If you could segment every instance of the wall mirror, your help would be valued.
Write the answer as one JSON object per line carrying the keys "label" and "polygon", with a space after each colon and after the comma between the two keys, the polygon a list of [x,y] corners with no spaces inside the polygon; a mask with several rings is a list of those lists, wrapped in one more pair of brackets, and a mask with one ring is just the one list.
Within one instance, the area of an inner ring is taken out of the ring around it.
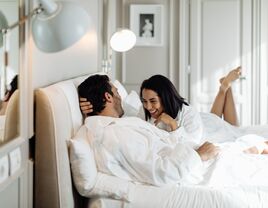
{"label": "wall mirror", "polygon": [[[0,145],[6,143],[10,140],[19,136],[19,96],[18,85],[19,63],[19,26],[5,33],[0,49],[0,99],[1,97],[0,106]],[[2,14],[6,19],[8,25],[11,25],[19,20],[19,0],[0,0],[0,10]]]}

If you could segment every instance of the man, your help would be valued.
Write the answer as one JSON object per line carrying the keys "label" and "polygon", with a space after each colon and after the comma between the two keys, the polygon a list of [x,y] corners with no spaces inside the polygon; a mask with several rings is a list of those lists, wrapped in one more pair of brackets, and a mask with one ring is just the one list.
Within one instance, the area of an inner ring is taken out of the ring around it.
{"label": "man", "polygon": [[202,169],[203,165],[202,161],[205,161],[215,157],[220,150],[211,143],[205,143],[196,150],[186,144],[180,143],[180,132],[176,130],[170,133],[159,129],[153,125],[141,119],[133,117],[129,117],[121,118],[124,112],[121,103],[121,98],[116,89],[106,75],[93,75],[80,84],[78,88],[79,96],[87,99],[94,107],[93,111],[89,114],[85,121],[86,128],[93,133],[94,137],[91,142],[97,165],[99,171],[129,180],[151,184],[160,186],[161,185],[183,183],[198,183],[202,177]]}

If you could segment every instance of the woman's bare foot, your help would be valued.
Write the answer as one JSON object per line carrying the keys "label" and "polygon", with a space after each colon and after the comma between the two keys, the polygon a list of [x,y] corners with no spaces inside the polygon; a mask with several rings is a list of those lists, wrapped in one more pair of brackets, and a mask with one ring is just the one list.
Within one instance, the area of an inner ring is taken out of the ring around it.
{"label": "woman's bare foot", "polygon": [[219,81],[221,85],[222,83],[225,78],[226,77],[222,77]]}
{"label": "woman's bare foot", "polygon": [[266,141],[265,144],[266,144],[266,148],[263,150],[262,154],[268,154],[268,141]]}
{"label": "woman's bare foot", "polygon": [[260,154],[257,148],[256,147],[253,147],[249,148],[243,151],[244,153],[249,154]]}
{"label": "woman's bare foot", "polygon": [[262,152],[259,151],[257,147],[252,147],[245,150],[242,152],[249,154],[268,154],[268,141],[264,142],[266,145]]}
{"label": "woman's bare foot", "polygon": [[237,67],[237,68],[230,71],[227,76],[220,79],[220,83],[221,83],[220,89],[224,92],[226,92],[229,88],[230,87],[232,82],[238,79],[241,74],[241,66]]}

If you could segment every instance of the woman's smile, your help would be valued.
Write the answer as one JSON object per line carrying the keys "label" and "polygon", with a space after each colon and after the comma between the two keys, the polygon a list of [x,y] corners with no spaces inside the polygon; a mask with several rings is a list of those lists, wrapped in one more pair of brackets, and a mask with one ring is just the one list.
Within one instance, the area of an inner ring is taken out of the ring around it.
{"label": "woman's smile", "polygon": [[151,117],[157,119],[163,111],[163,109],[160,98],[159,97],[155,91],[148,89],[143,89],[142,92],[142,99],[143,107],[150,113]]}

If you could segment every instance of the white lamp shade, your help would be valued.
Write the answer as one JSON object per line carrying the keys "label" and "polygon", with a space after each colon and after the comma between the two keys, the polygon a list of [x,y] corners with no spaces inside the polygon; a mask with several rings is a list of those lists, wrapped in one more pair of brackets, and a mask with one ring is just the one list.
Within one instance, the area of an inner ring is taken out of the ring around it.
{"label": "white lamp shade", "polygon": [[[3,29],[7,29],[8,27],[8,23],[6,19],[4,14],[3,14],[1,10],[0,10],[0,31],[2,28]],[[3,45],[3,33],[2,35],[1,30],[0,33],[0,47],[4,46]]]}
{"label": "white lamp shade", "polygon": [[120,29],[119,31],[115,32],[112,36],[110,40],[110,44],[113,50],[119,52],[124,52],[130,50],[135,45],[136,41],[136,36],[131,30],[127,29]]}
{"label": "white lamp shade", "polygon": [[62,1],[57,3],[57,7],[56,11],[51,14],[45,11],[43,13],[36,15],[32,22],[32,30],[33,38],[37,47],[41,50],[45,52],[55,52],[63,50],[74,44],[76,42],[88,31],[90,20],[89,16],[83,8],[72,2],[66,2]]}

